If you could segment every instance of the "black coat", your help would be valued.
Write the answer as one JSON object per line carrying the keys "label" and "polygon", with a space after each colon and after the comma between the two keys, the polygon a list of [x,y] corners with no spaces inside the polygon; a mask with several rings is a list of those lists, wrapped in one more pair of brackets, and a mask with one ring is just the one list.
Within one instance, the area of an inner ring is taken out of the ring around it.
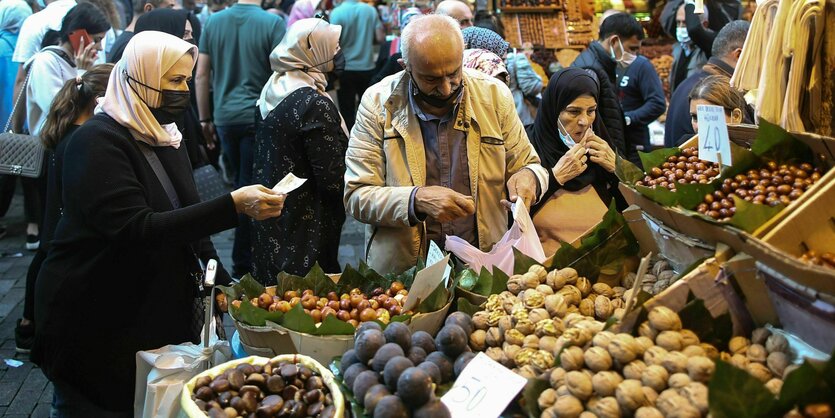
{"label": "black coat", "polygon": [[[197,264],[192,247],[204,261],[217,256],[207,236],[237,226],[237,214],[230,194],[200,204],[185,148],[154,147],[169,176],[184,208],[175,210],[157,177],[127,129],[105,114],[98,114],[78,129],[66,145],[62,175],[64,212],[57,226],[51,248],[38,277],[35,298],[36,337],[31,358],[50,379],[65,383],[102,408],[115,411],[131,410],[133,406],[136,352],[200,339],[191,331],[192,303],[197,293],[195,284],[189,275]],[[218,284],[228,283],[229,278],[221,267]]]}
{"label": "black coat", "polygon": [[616,63],[602,47],[599,42],[595,41],[576,58],[572,65],[574,67],[592,70],[600,83],[600,99],[598,105],[598,117],[602,118],[603,123],[609,135],[611,142],[617,153],[631,160],[638,155],[633,144],[627,144],[625,137],[625,124],[623,112],[618,99],[616,88]]}

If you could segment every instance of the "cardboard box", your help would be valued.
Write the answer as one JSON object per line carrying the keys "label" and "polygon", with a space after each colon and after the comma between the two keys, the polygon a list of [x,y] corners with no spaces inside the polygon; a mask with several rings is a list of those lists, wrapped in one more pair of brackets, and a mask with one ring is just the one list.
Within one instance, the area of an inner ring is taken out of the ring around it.
{"label": "cardboard box", "polygon": [[754,328],[770,324],[777,326],[779,321],[776,311],[768,293],[765,283],[759,275],[755,259],[744,253],[739,253],[722,265],[722,273],[719,281],[727,282],[725,297],[735,319],[735,329],[740,329],[742,335],[749,335]]}
{"label": "cardboard box", "polygon": [[[649,215],[644,213],[642,209],[636,205],[631,205],[621,213],[623,215],[631,232],[638,242],[640,249],[639,255],[643,257],[650,252],[658,255],[659,249],[656,243],[651,229],[648,224]],[[656,222],[661,222],[656,220]]]}

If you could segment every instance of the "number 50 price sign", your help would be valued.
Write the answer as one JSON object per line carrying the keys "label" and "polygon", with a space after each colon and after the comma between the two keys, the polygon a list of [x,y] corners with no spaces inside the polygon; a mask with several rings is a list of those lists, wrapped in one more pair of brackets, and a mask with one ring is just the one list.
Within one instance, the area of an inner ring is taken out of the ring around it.
{"label": "number 50 price sign", "polygon": [[732,161],[731,151],[728,131],[725,119],[725,111],[723,107],[711,105],[697,105],[698,132],[699,159],[709,161],[726,166],[730,166]]}
{"label": "number 50 price sign", "polygon": [[473,358],[458,378],[453,386],[441,399],[450,411],[453,418],[477,417],[482,418],[494,418],[499,416],[507,406],[524,387],[527,382],[525,378],[518,375],[491,359],[483,353],[479,354]]}

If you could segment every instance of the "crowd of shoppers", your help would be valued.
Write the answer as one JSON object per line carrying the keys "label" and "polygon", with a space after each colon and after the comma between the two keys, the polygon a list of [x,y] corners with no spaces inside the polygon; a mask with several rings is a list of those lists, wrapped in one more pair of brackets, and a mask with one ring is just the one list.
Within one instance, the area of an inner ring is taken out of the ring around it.
{"label": "crowd of shoppers", "polygon": [[[751,108],[729,83],[749,27],[736,0],[705,0],[705,13],[697,13],[689,1],[669,0],[661,24],[675,38],[672,95],[667,106],[659,76],[640,50],[645,35],[641,24],[629,13],[608,12],[595,39],[568,68],[555,71],[534,61],[534,44],[512,49],[496,16],[459,0],[442,0],[429,17],[415,6],[401,11],[395,28],[389,16],[362,0],[318,1],[213,0],[201,6],[185,0],[46,0],[45,9],[35,12],[24,0],[0,0],[0,118],[12,131],[33,134],[46,145],[45,167],[40,178],[0,177],[0,221],[7,210],[19,178],[23,187],[28,249],[38,250],[28,272],[24,311],[15,333],[18,351],[29,352],[55,386],[54,416],[133,417],[134,352],[199,339],[195,278],[209,259],[218,258],[208,236],[226,229],[235,229],[230,275],[220,266],[219,284],[249,273],[263,284],[275,284],[280,271],[304,276],[316,263],[327,273],[337,273],[340,233],[347,214],[366,225],[365,262],[382,273],[400,273],[425,252],[431,240],[443,248],[447,234],[457,236],[486,252],[509,229],[507,211],[514,202],[526,204],[547,255],[597,224],[611,204],[625,206],[614,175],[618,157],[640,164],[637,152],[651,150],[648,126],[666,112],[665,145],[676,146],[696,133],[695,107],[702,103],[723,106],[728,123],[754,122]],[[235,190],[201,202],[192,170],[206,164],[217,165]],[[270,189],[289,173],[307,181],[289,196]],[[117,310],[127,314],[103,318],[100,311]]]}

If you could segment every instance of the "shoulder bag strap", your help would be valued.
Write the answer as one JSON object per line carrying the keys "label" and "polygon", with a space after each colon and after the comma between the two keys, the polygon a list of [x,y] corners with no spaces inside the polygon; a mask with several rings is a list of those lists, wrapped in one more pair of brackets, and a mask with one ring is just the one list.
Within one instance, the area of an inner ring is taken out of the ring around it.
{"label": "shoulder bag strap", "polygon": [[162,185],[174,209],[178,209],[182,207],[175,189],[166,171],[158,157],[150,146],[140,142],[139,147],[144,156],[153,170],[158,179]]}
{"label": "shoulder bag strap", "polygon": [[26,90],[31,73],[31,69],[27,70],[27,74],[25,80],[17,97],[15,101],[11,112],[3,130],[3,132],[10,132],[10,126],[16,112],[19,107],[21,101],[26,92]]}

